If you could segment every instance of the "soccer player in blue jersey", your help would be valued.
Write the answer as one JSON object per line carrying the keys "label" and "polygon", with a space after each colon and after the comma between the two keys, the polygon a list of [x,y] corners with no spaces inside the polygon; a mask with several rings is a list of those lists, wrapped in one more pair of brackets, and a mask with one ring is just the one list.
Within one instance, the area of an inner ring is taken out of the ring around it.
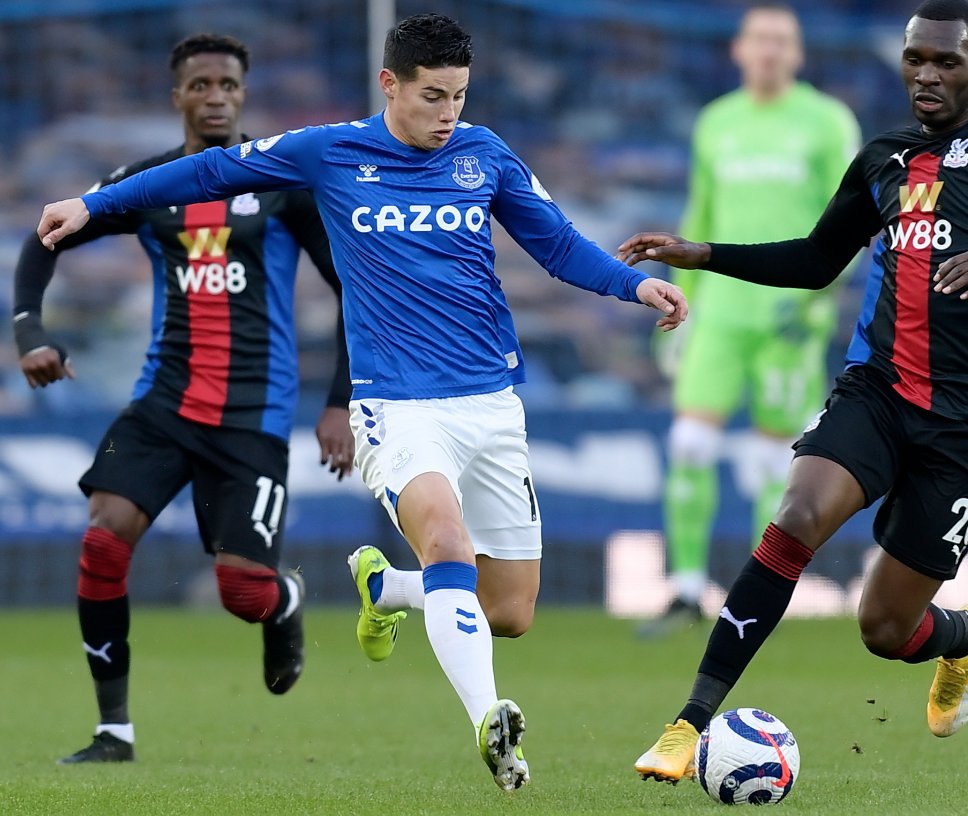
{"label": "soccer player in blue jersey", "polygon": [[[337,294],[339,287],[324,231],[311,196],[301,191],[258,193],[245,190],[231,200],[101,215],[50,254],[33,234],[25,243],[15,273],[15,331],[24,375],[34,388],[74,375],[69,359],[44,329],[41,317],[43,295],[61,251],[110,234],[136,233],[152,263],[155,296],[151,345],[131,403],[109,429],[80,485],[89,499],[90,525],[83,536],[78,587],[80,628],[101,716],[92,744],[60,761],[64,763],[131,761],[134,757],[134,728],[128,713],[129,603],[126,582],[133,551],[150,524],[182,487],[191,482],[200,536],[213,556],[222,605],[242,620],[262,623],[264,680],[271,693],[285,694],[299,678],[303,666],[302,577],[278,570],[285,523],[288,442],[299,385],[292,313],[297,260],[302,246]],[[185,39],[172,50],[173,101],[183,118],[185,143],[164,154],[116,171],[98,185],[104,188],[133,173],[213,146],[238,144],[248,58],[247,48],[234,38],[203,34]],[[337,325],[336,338],[340,360],[327,405],[316,427],[323,457],[341,477],[351,469],[354,443],[348,423],[349,373],[343,330]]]}
{"label": "soccer player in blue jersey", "polygon": [[[306,189],[313,191],[327,231],[341,282],[353,388],[351,418],[362,476],[416,553],[423,567],[418,586],[402,592],[398,606],[423,605],[426,630],[435,655],[466,709],[481,754],[499,787],[511,791],[530,780],[520,743],[526,722],[517,704],[497,697],[490,634],[519,635],[530,627],[539,586],[540,516],[529,467],[522,406],[512,387],[524,379],[524,362],[507,303],[494,269],[490,216],[497,218],[519,244],[554,276],[588,290],[659,308],[658,328],[669,331],[686,318],[687,304],[677,287],[629,268],[577,233],[524,163],[491,130],[460,121],[472,57],[470,37],[453,20],[435,13],[406,18],[388,33],[380,84],[388,102],[384,112],[360,121],[302,129],[228,149],[214,149],[146,171],[88,196],[47,206],[37,233],[49,248],[92,218],[111,212],[215,199],[243,190]],[[388,588],[382,586],[386,563],[367,557],[363,631],[377,656],[389,654],[398,614],[375,605]]]}

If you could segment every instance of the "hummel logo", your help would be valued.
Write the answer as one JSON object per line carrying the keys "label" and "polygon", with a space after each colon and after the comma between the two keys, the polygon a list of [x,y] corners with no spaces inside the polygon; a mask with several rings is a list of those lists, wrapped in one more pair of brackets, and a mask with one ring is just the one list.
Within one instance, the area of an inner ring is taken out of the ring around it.
{"label": "hummel logo", "polygon": [[97,657],[103,659],[106,663],[111,664],[112,662],[111,658],[107,655],[107,651],[113,643],[108,641],[101,649],[95,649],[87,644],[86,642],[83,642],[83,648],[85,652],[93,657]]}
{"label": "hummel logo", "polygon": [[719,617],[727,621],[732,624],[737,628],[739,639],[744,639],[744,630],[747,625],[757,622],[758,619],[754,618],[741,621],[736,619],[727,607],[724,606],[720,613]]}
{"label": "hummel logo", "polygon": [[362,176],[358,175],[356,177],[356,182],[380,182],[380,177],[374,174],[378,168],[376,165],[368,164],[360,164],[359,169],[363,174]]}
{"label": "hummel logo", "polygon": [[966,546],[968,546],[964,544],[960,547],[956,544],[954,544],[951,549],[951,551],[955,556],[955,563],[958,564],[962,558],[965,552]]}
{"label": "hummel logo", "polygon": [[906,149],[899,153],[892,154],[891,158],[897,160],[902,168],[906,168],[904,157],[907,152],[909,152],[910,148],[906,148]]}
{"label": "hummel logo", "polygon": [[[466,634],[472,634],[478,631],[477,625],[473,623],[465,623],[461,620],[457,620],[457,628]],[[476,621],[476,613],[466,611],[458,607],[455,611],[458,615],[468,619],[470,621]]]}

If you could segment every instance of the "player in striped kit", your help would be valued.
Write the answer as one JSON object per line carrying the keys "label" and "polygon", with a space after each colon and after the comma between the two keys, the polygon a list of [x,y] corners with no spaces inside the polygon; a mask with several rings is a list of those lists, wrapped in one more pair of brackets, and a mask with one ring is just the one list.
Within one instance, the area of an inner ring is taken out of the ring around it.
{"label": "player in striped kit", "polygon": [[[660,309],[659,328],[672,329],[686,317],[686,303],[677,287],[628,268],[576,232],[526,165],[491,130],[460,121],[472,59],[470,38],[451,18],[429,13],[405,19],[388,33],[380,83],[388,103],[385,111],[365,120],[303,129],[228,150],[216,149],[150,170],[91,195],[48,207],[39,233],[50,247],[93,215],[218,198],[242,189],[311,188],[322,213],[344,291],[344,309],[354,391],[351,411],[361,475],[416,552],[423,569],[409,595],[413,604],[423,604],[426,632],[438,660],[465,707],[480,753],[499,787],[511,791],[530,780],[521,745],[525,717],[514,701],[498,698],[492,664],[491,633],[516,636],[530,628],[538,589],[541,551],[540,516],[529,468],[522,406],[512,387],[524,379],[524,362],[508,306],[495,273],[490,217],[497,218],[514,239],[553,275],[582,288]],[[372,634],[387,650],[396,629],[394,621]],[[379,620],[395,613],[376,609],[372,598],[365,615]]]}
{"label": "player in striped kit", "polygon": [[699,735],[784,613],[801,573],[817,549],[853,514],[884,496],[874,523],[874,536],[880,548],[867,576],[857,616],[865,647],[877,656],[916,664],[937,658],[935,678],[928,695],[927,724],[936,737],[950,736],[968,721],[968,610],[941,609],[931,602],[943,582],[955,576],[968,546],[968,362],[968,127],[968,1],[925,0],[907,24],[900,68],[919,125],[885,133],[866,144],[850,165],[839,188],[808,238],[752,245],[692,243],[664,233],[640,233],[620,246],[620,255],[631,263],[650,258],[684,268],[701,268],[764,285],[817,289],[831,283],[860,248],[883,230],[844,370],[824,408],[795,445],[795,456],[779,510],[729,592],[713,630],[687,703],[656,743],[635,762],[641,777],[674,782],[694,775],[693,750]]}
{"label": "player in striped kit", "polygon": [[[79,622],[101,716],[91,745],[60,761],[66,763],[133,760],[134,729],[128,713],[129,605],[126,582],[134,547],[160,512],[190,482],[199,529],[205,549],[214,555],[220,597],[226,609],[245,621],[262,623],[265,683],[272,694],[286,693],[303,669],[302,607],[304,590],[300,574],[278,572],[287,500],[288,443],[299,388],[293,308],[297,260],[303,248],[337,295],[340,291],[326,236],[311,196],[303,191],[253,193],[247,189],[227,199],[98,217],[57,249],[67,249],[108,234],[136,233],[150,260],[154,279],[152,339],[131,403],[106,432],[92,465],[79,482],[90,503],[90,525],[83,538],[78,591]],[[116,171],[96,187],[103,190],[145,168],[158,166],[212,146],[241,142],[240,119],[249,52],[234,38],[198,34],[179,43],[172,52],[173,102],[183,117],[185,144],[168,153]],[[74,374],[66,353],[45,332],[40,318],[43,293],[54,272],[55,258],[33,235],[25,244],[15,274],[15,331],[24,374],[31,386],[41,387]],[[340,359],[327,404],[317,427],[323,457],[341,477],[352,469],[353,441],[348,422],[349,375],[341,320],[336,336]]]}

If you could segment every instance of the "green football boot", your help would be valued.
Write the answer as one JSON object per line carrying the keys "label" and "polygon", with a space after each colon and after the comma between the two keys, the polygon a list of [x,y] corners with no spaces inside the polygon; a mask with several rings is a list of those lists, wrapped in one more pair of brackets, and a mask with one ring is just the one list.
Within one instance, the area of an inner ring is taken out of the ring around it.
{"label": "green football boot", "polygon": [[357,639],[365,655],[372,661],[382,661],[388,658],[392,652],[397,638],[399,622],[407,617],[407,612],[380,613],[370,596],[369,581],[370,577],[384,571],[390,564],[378,548],[367,545],[359,548],[348,557],[347,561],[362,603],[357,625]]}

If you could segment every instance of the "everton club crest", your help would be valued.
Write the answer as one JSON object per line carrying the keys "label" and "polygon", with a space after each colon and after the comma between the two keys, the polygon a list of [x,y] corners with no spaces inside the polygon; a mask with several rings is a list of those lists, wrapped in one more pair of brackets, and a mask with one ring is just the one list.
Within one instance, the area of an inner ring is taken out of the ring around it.
{"label": "everton club crest", "polygon": [[480,169],[477,157],[468,157],[458,157],[454,159],[455,170],[452,176],[453,180],[460,186],[466,189],[475,189],[480,187],[485,181],[485,173]]}

